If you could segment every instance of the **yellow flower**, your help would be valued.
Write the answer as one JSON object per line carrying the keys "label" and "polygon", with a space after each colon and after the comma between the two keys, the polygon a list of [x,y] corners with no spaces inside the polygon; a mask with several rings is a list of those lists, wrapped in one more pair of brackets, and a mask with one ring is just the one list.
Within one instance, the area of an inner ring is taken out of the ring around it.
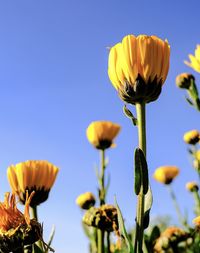
{"label": "yellow flower", "polygon": [[185,89],[189,89],[191,85],[191,82],[194,82],[195,78],[192,74],[187,73],[183,73],[179,75],[176,78],[176,83],[177,87]]}
{"label": "yellow flower", "polygon": [[40,224],[35,220],[31,220],[29,214],[29,206],[32,198],[35,192],[32,192],[30,196],[26,195],[25,207],[24,214],[19,211],[16,206],[16,199],[13,193],[10,197],[10,193],[6,193],[5,196],[4,202],[0,202],[0,249],[4,252],[10,252],[22,247],[24,245],[32,244],[38,240],[42,238],[42,228]]}
{"label": "yellow flower", "polygon": [[197,183],[195,182],[190,182],[186,183],[186,189],[191,192],[198,191],[199,187]]}
{"label": "yellow flower", "polygon": [[200,141],[200,132],[197,130],[193,130],[186,132],[183,137],[184,141],[189,144],[195,145],[196,144]]}
{"label": "yellow flower", "polygon": [[192,222],[194,223],[197,228],[200,228],[200,216],[196,216],[198,217],[194,218]]}
{"label": "yellow flower", "polygon": [[86,192],[82,194],[77,197],[76,202],[77,205],[81,207],[79,208],[85,209],[86,209],[86,210],[95,205],[95,201],[96,203],[94,195],[90,192]]}
{"label": "yellow flower", "polygon": [[179,169],[175,166],[162,166],[158,168],[157,168],[154,173],[154,176],[153,174],[154,179],[161,183],[166,184],[170,184],[173,180],[179,173]]}
{"label": "yellow flower", "polygon": [[31,201],[30,206],[34,207],[34,206],[38,205],[43,202],[48,198],[49,192],[54,183],[56,176],[58,172],[58,168],[52,164],[47,161],[43,160],[31,160],[12,165],[10,166],[7,171],[8,180],[12,189],[12,191],[18,195],[21,202],[25,204],[26,194],[27,190],[30,196],[31,191],[36,191]]}
{"label": "yellow flower", "polygon": [[153,101],[157,99],[161,91],[162,86],[166,79],[168,72],[169,67],[170,47],[167,41],[164,41],[159,38],[155,36],[140,35],[136,37],[133,35],[128,35],[123,38],[122,42],[117,44],[110,49],[108,64],[108,74],[111,81],[113,85],[117,90],[122,100],[129,103],[133,104],[143,101],[147,103]]}
{"label": "yellow flower", "polygon": [[189,54],[189,58],[191,62],[185,61],[183,62],[187,65],[192,68],[196,71],[200,73],[200,45],[197,45],[195,52],[195,56],[194,56],[191,54]]}
{"label": "yellow flower", "polygon": [[104,150],[112,146],[113,144],[113,139],[116,137],[120,130],[120,126],[117,124],[113,123],[109,121],[94,121],[96,122],[92,122],[88,127],[86,131],[86,134],[89,141],[95,148]]}

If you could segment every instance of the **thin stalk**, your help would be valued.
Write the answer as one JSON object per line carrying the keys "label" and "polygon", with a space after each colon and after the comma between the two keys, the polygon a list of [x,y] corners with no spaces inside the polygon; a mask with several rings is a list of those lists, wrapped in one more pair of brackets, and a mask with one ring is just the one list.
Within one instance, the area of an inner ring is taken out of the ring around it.
{"label": "thin stalk", "polygon": [[195,207],[196,211],[195,209],[197,215],[200,215],[200,197],[197,190],[193,192],[194,200],[195,200],[196,208]]}
{"label": "thin stalk", "polygon": [[[100,183],[99,196],[100,206],[104,205],[105,203],[105,150],[103,149],[101,150],[100,151],[100,164],[101,168],[100,175]],[[97,235],[98,237],[98,253],[104,253],[104,234],[105,234],[103,230],[98,229]]]}
{"label": "thin stalk", "polygon": [[166,186],[169,186],[167,187],[169,191],[169,193],[173,202],[175,209],[176,210],[179,221],[185,228],[189,228],[189,227],[186,220],[183,216],[179,207],[176,197],[176,195],[175,195],[173,190],[170,184]]}
{"label": "thin stalk", "polygon": [[[31,207],[31,212],[33,220],[34,219],[36,219],[36,221],[38,221],[37,206],[33,206],[35,207]],[[43,250],[43,246],[41,240],[38,240],[36,243],[38,247],[42,250]]]}
{"label": "thin stalk", "polygon": [[[140,253],[142,252],[143,238],[144,229],[143,227],[144,211],[145,197],[143,193],[143,185],[141,185],[140,192],[137,199],[137,206],[136,225],[136,229],[134,251],[136,253]],[[146,131],[145,112],[145,103],[141,102],[136,104],[137,119],[138,133],[139,148],[143,151],[143,152],[146,157]]]}

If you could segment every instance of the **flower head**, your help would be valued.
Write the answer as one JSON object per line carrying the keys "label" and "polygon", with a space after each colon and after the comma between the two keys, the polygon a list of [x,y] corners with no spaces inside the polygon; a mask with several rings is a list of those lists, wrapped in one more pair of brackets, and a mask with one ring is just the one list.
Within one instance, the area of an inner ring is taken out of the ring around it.
{"label": "flower head", "polygon": [[183,73],[179,75],[176,78],[176,83],[177,87],[184,89],[189,89],[191,85],[191,82],[194,82],[195,78],[192,74],[188,73]]}
{"label": "flower head", "polygon": [[170,47],[167,41],[164,41],[159,38],[155,36],[140,35],[136,37],[133,35],[128,35],[123,38],[122,42],[117,44],[111,48],[109,55],[108,66],[108,74],[111,81],[113,85],[117,90],[122,100],[129,103],[134,104],[142,101],[147,103],[156,100],[160,94],[163,83],[164,83],[168,73],[169,65]]}
{"label": "flower head", "polygon": [[175,166],[162,166],[158,168],[155,171],[153,176],[155,180],[161,183],[166,184],[170,184],[173,180],[179,173],[179,169]]}
{"label": "flower head", "polygon": [[90,192],[86,192],[82,194],[77,197],[76,202],[77,205],[81,207],[79,208],[85,209],[86,209],[86,210],[95,205],[96,200],[95,199],[94,195]]}
{"label": "flower head", "polygon": [[194,56],[191,54],[189,54],[189,56],[190,62],[186,61],[184,61],[185,64],[192,68],[196,71],[200,73],[200,45],[197,45],[196,49],[195,50],[195,56]]}
{"label": "flower head", "polygon": [[116,137],[120,130],[120,126],[117,124],[113,123],[109,121],[94,121],[96,122],[92,122],[88,127],[86,131],[87,137],[89,141],[95,148],[104,150],[112,146],[114,138]]}
{"label": "flower head", "polygon": [[186,183],[186,189],[191,192],[198,191],[199,187],[197,183],[195,182],[190,182]]}
{"label": "flower head", "polygon": [[26,195],[25,207],[24,214],[17,209],[16,204],[16,199],[14,194],[10,195],[11,194],[6,192],[4,202],[0,202],[0,249],[4,252],[10,252],[19,248],[24,245],[31,244],[42,238],[42,228],[40,224],[35,220],[31,220],[29,214],[29,206],[32,198],[35,192],[32,192],[30,196]]}
{"label": "flower head", "polygon": [[54,183],[56,176],[58,172],[58,168],[52,164],[47,161],[41,160],[31,160],[12,165],[10,166],[7,171],[8,180],[12,189],[12,191],[18,195],[21,202],[25,204],[26,196],[26,190],[29,194],[33,191],[35,191],[35,194],[31,200],[30,205],[31,207],[38,205],[43,202],[48,198],[49,192]]}
{"label": "flower head", "polygon": [[184,141],[188,144],[194,145],[198,143],[200,140],[200,132],[197,130],[193,130],[186,132],[183,137]]}

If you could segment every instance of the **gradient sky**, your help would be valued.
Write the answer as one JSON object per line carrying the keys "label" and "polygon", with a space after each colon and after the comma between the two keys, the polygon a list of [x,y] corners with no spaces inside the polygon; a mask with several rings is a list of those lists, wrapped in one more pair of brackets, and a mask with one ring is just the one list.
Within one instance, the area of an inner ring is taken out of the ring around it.
{"label": "gradient sky", "polygon": [[[56,234],[54,239],[53,246],[58,253],[87,253],[87,240],[84,235],[81,226],[81,212],[75,203],[76,196],[88,190],[96,193],[97,186],[93,165],[98,164],[99,154],[87,141],[85,131],[90,122],[96,120],[110,120],[121,125],[122,129],[116,140],[117,147],[108,151],[110,163],[107,169],[111,176],[111,182],[108,198],[108,203],[113,203],[114,195],[116,195],[129,229],[134,223],[136,199],[133,193],[133,151],[137,144],[137,130],[123,114],[122,109],[123,103],[118,97],[107,76],[107,64],[108,52],[106,48],[120,41],[127,34],[141,34],[156,35],[163,39],[167,38],[171,47],[170,70],[161,95],[157,101],[147,106],[147,155],[154,198],[152,217],[169,214],[175,219],[177,218],[165,188],[153,180],[151,175],[156,167],[163,165],[177,165],[181,170],[180,176],[174,182],[173,186],[178,195],[178,199],[183,211],[187,211],[191,219],[193,218],[192,207],[193,201],[189,193],[185,189],[185,183],[189,180],[197,180],[197,176],[191,167],[185,144],[182,139],[184,132],[195,128],[200,129],[199,113],[184,101],[184,92],[175,87],[175,78],[177,74],[188,71],[194,74],[198,83],[200,83],[200,76],[182,62],[188,58],[188,54],[194,52],[197,43],[200,43],[200,36],[198,28],[200,4],[199,0],[184,1],[140,0],[108,0],[97,1],[87,0],[83,1],[51,0],[9,0],[0,2],[0,113],[1,117],[0,132],[0,199],[3,199],[4,192],[10,190],[6,176],[6,170],[9,165],[31,159],[46,159],[58,166],[60,171],[55,184],[50,194],[49,201],[39,207],[40,222],[44,222],[45,238],[46,239],[53,223],[56,227]],[[134,113],[136,108],[130,108]]]}

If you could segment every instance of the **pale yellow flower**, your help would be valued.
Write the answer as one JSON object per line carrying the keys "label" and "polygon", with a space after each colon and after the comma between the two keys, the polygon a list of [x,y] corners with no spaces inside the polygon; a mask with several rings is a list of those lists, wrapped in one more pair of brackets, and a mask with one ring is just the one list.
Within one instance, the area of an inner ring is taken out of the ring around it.
{"label": "pale yellow flower", "polygon": [[153,176],[155,180],[161,183],[166,184],[170,184],[173,180],[179,173],[179,169],[175,166],[162,166],[158,168],[155,171]]}
{"label": "pale yellow flower", "polygon": [[38,205],[43,202],[48,198],[49,192],[54,183],[58,172],[58,168],[49,162],[44,160],[31,160],[12,165],[10,166],[7,171],[8,180],[13,192],[17,194],[22,203],[25,203],[27,189],[29,194],[33,191],[35,191],[35,194],[32,199],[30,205],[31,207]]}
{"label": "pale yellow flower", "polygon": [[167,41],[164,41],[159,38],[155,36],[140,35],[136,37],[133,35],[128,35],[123,38],[122,42],[118,43],[110,49],[108,64],[108,74],[111,81],[113,85],[118,91],[120,97],[126,102],[133,104],[143,101],[147,103],[156,100],[161,92],[161,88],[166,79],[168,72],[169,67],[170,47]]}
{"label": "pale yellow flower", "polygon": [[119,132],[121,128],[119,125],[109,121],[94,121],[96,122],[92,122],[88,127],[86,131],[86,133],[88,140],[95,148],[104,150],[112,146],[114,138],[116,137]]}
{"label": "pale yellow flower", "polygon": [[197,216],[197,217],[192,220],[192,221],[198,229],[199,227],[200,229],[200,216]]}
{"label": "pale yellow flower", "polygon": [[199,43],[196,47],[195,51],[195,55],[189,54],[189,56],[190,62],[186,61],[184,61],[185,64],[192,68],[196,71],[200,73],[200,45]]}
{"label": "pale yellow flower", "polygon": [[186,132],[183,137],[183,140],[188,144],[194,145],[198,143],[200,139],[200,132],[197,130],[191,130],[187,132]]}

